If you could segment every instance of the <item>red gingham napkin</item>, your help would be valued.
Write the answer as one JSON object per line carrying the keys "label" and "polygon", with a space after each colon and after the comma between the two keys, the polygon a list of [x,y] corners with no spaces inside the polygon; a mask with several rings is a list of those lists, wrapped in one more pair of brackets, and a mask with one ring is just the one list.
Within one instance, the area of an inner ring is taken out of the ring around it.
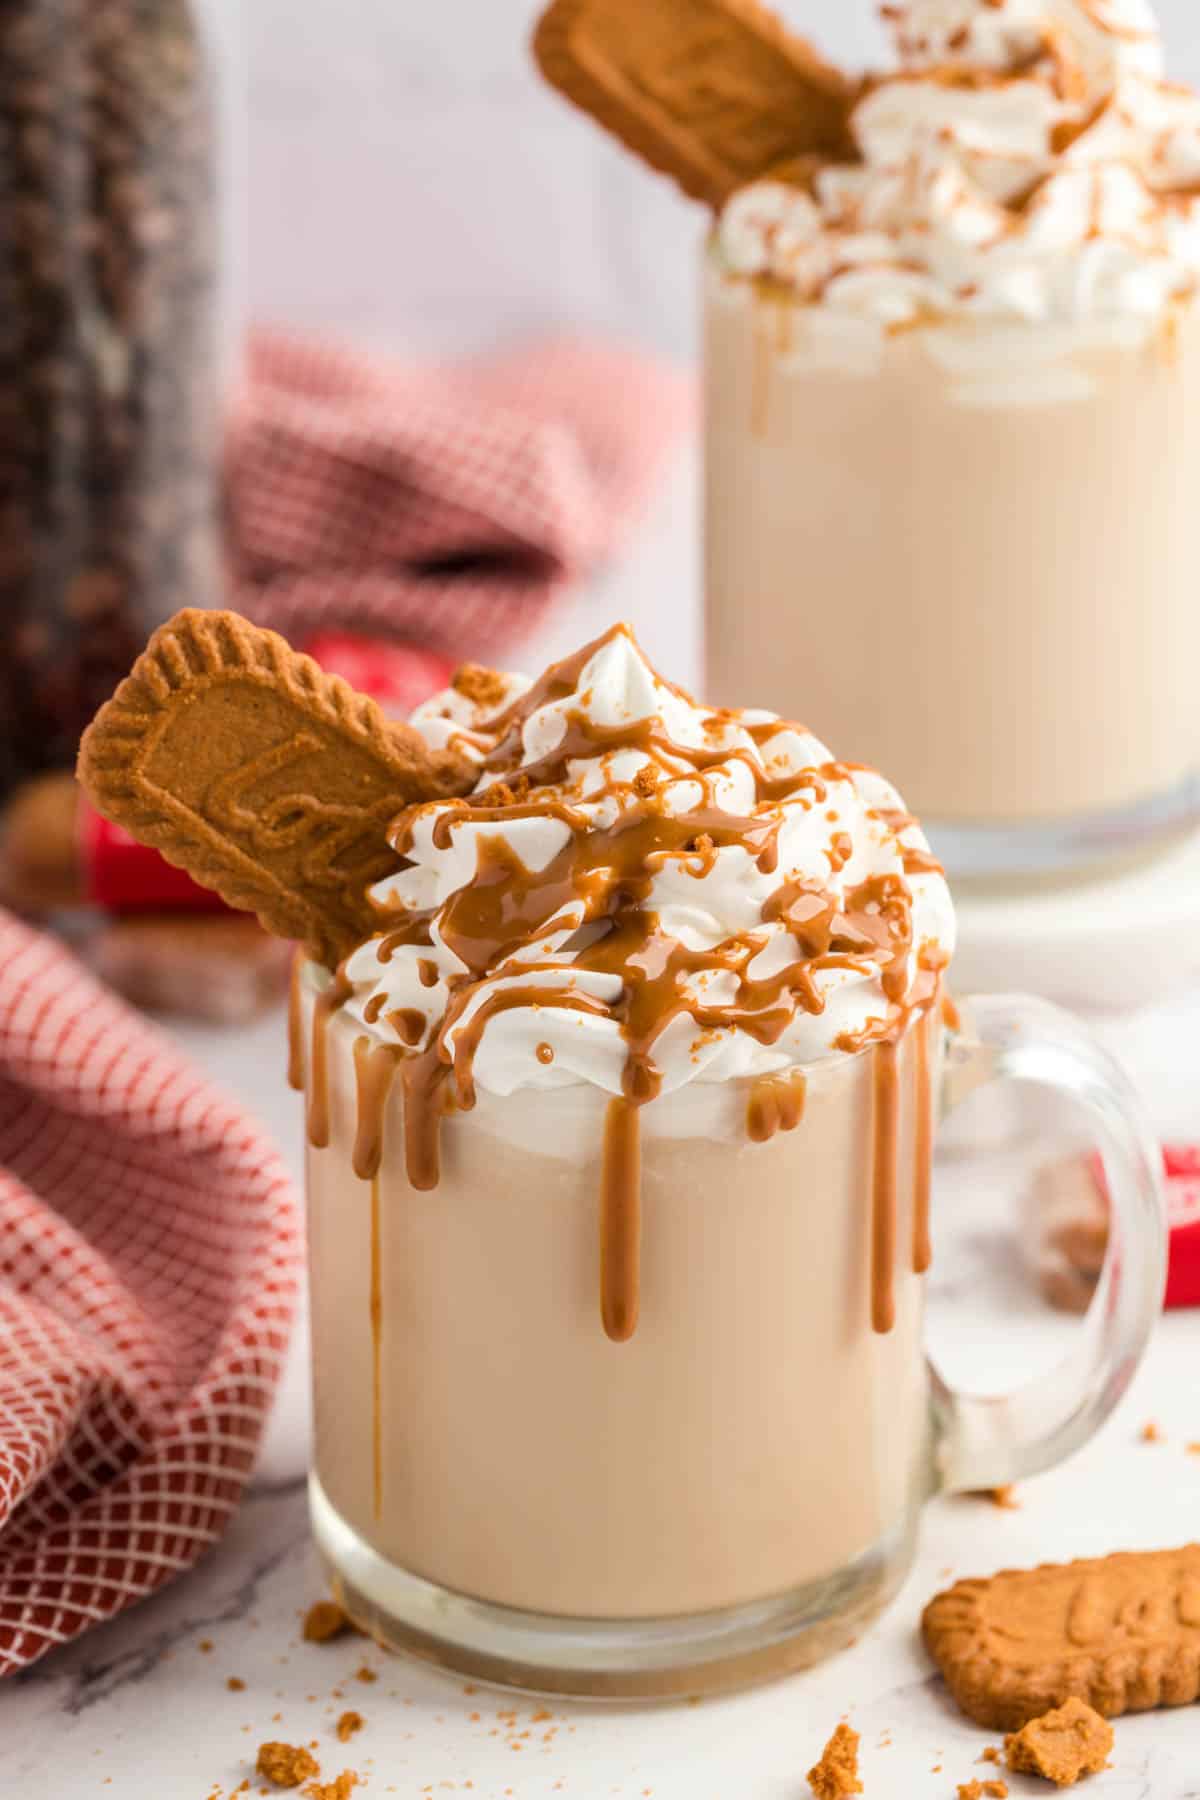
{"label": "red gingham napkin", "polygon": [[259,331],[251,339],[246,388],[231,431],[229,481],[236,607],[298,642],[327,628],[408,640],[457,657],[493,658],[530,632],[563,588],[618,548],[670,450],[694,417],[693,385],[685,374],[638,353],[565,340],[483,358],[420,365],[391,362],[283,334]]}
{"label": "red gingham napkin", "polygon": [[104,990],[59,946],[0,912],[0,1665],[0,1675],[12,1672],[150,1592],[190,1565],[219,1536],[245,1485],[282,1363],[302,1267],[300,1237],[287,1175],[251,1122],[194,1074],[166,1039]]}

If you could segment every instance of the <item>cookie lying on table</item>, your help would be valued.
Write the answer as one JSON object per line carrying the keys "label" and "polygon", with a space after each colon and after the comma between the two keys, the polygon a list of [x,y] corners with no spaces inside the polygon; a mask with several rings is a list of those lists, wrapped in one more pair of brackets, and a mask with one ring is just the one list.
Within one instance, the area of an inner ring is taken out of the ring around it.
{"label": "cookie lying on table", "polygon": [[1000,1573],[988,1579],[965,1580],[932,1599],[923,1616],[923,1637],[957,1704],[969,1717],[988,1728],[1014,1731],[1074,1697],[1106,1717],[1200,1700],[1200,1543],[1169,1551],[1113,1554],[1104,1558]]}

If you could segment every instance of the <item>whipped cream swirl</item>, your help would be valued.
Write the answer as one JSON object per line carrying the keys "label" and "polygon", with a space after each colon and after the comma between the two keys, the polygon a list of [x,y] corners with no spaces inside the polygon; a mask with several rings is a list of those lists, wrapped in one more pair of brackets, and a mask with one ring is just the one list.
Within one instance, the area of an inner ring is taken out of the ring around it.
{"label": "whipped cream swirl", "polygon": [[475,672],[419,708],[411,721],[435,748],[453,746],[480,767],[471,795],[409,808],[392,828],[398,871],[372,888],[382,929],[346,959],[347,1008],[375,1039],[441,1059],[468,1106],[476,1084],[493,1094],[582,1083],[642,1100],[689,1084],[768,1074],[847,1053],[894,1028],[907,1007],[926,1004],[954,943],[954,918],[945,879],[893,787],[870,770],[838,764],[816,737],[766,712],[707,710],[653,672],[627,627],[619,626],[533,683]]}
{"label": "whipped cream swirl", "polygon": [[865,82],[851,119],[862,162],[819,169],[805,188],[769,179],[752,184],[729,201],[719,224],[716,247],[730,274],[773,277],[804,298],[890,326],[949,316],[1064,321],[1157,316],[1200,282],[1200,96],[1163,80],[1163,52],[1155,18],[1147,0],[898,0],[882,7],[902,66],[897,74]]}

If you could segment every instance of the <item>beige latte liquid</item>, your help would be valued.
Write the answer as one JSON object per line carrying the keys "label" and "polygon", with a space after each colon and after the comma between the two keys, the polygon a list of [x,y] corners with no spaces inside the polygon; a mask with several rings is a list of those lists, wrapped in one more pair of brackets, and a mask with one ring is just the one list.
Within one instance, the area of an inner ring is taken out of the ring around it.
{"label": "beige latte liquid", "polygon": [[1143,343],[1058,340],[1032,324],[989,334],[967,326],[912,329],[892,336],[726,279],[709,267],[707,315],[707,531],[708,691],[725,703],[747,693],[887,773],[937,838],[938,824],[1042,823],[1121,814],[1178,793],[1200,767],[1200,713],[1194,690],[1200,659],[1200,311],[1192,307]]}
{"label": "beige latte liquid", "polygon": [[[820,1580],[909,1531],[929,1482],[928,1389],[921,1342],[921,1245],[932,1083],[915,1022],[896,1053],[893,1125],[879,1137],[880,1061],[869,1049],[813,1073],[800,1106],[776,1108],[766,1124],[787,1126],[762,1143],[763,1113],[749,1084],[690,1089],[644,1108],[637,1329],[615,1343],[602,1324],[600,1258],[604,1096],[585,1088],[480,1098],[475,1111],[444,1122],[439,1186],[419,1192],[406,1179],[401,1084],[385,1100],[381,1164],[373,1181],[351,1168],[361,1116],[352,1045],[361,1028],[337,1011],[325,1021],[329,1144],[308,1150],[317,1480],[342,1525],[391,1564],[463,1596],[561,1618],[636,1620],[734,1607]],[[894,1158],[894,1191],[881,1211],[880,1153]],[[872,1327],[881,1296],[895,1306],[892,1330]]]}

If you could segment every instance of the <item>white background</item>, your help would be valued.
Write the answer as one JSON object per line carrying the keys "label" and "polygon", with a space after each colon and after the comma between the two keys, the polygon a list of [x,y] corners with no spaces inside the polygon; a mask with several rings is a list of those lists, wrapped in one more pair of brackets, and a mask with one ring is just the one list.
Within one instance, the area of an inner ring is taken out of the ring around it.
{"label": "white background", "polygon": [[[553,324],[597,325],[682,355],[694,344],[693,251],[702,215],[539,82],[526,47],[541,0],[251,0],[244,7],[251,117],[247,174],[251,237],[250,298],[254,315],[332,330],[365,342],[418,347],[472,345]],[[851,67],[879,58],[881,47],[872,0],[786,0],[780,10]],[[1173,76],[1200,81],[1200,7],[1195,0],[1160,0]]]}

